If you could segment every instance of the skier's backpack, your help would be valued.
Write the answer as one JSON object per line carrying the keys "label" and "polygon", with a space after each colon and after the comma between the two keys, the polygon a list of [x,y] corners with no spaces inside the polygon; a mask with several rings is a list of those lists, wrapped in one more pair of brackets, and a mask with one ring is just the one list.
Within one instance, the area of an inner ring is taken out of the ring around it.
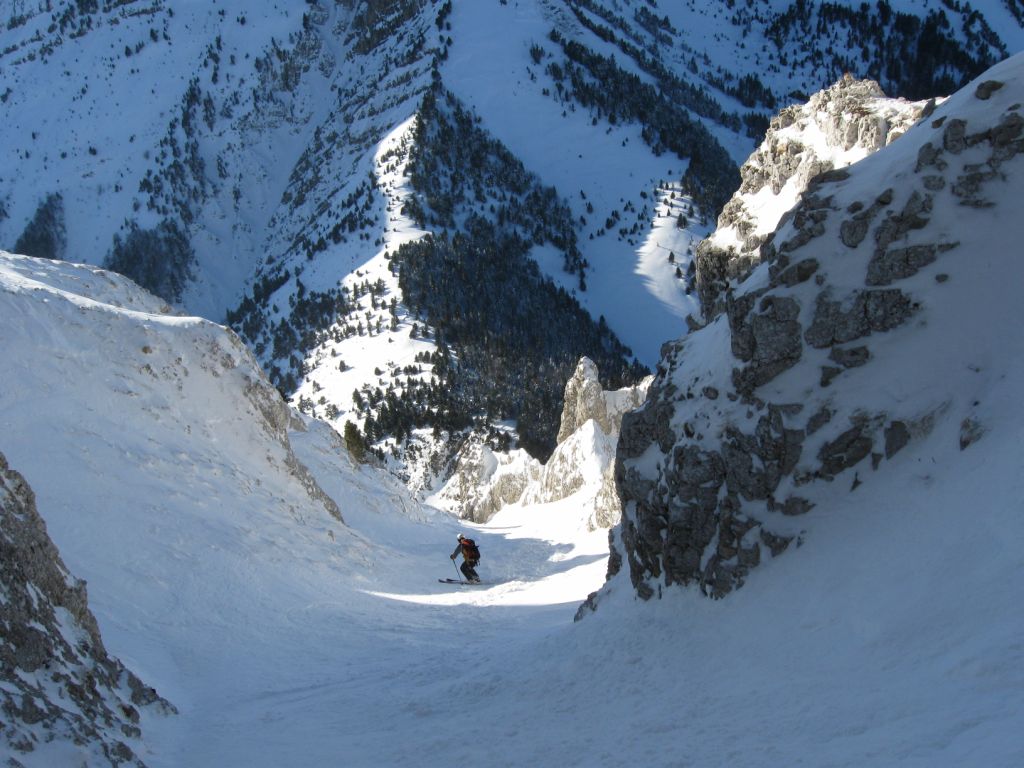
{"label": "skier's backpack", "polygon": [[466,560],[479,561],[480,559],[480,550],[472,539],[466,538],[465,537],[461,540],[463,551],[463,555]]}

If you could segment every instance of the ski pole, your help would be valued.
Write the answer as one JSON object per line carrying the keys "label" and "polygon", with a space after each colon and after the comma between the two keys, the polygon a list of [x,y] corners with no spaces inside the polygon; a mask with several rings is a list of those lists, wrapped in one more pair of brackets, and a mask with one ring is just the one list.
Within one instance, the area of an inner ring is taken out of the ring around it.
{"label": "ski pole", "polygon": [[452,563],[454,568],[456,568],[457,576],[459,576],[459,580],[461,581],[461,575],[455,563],[454,559],[452,559]]}

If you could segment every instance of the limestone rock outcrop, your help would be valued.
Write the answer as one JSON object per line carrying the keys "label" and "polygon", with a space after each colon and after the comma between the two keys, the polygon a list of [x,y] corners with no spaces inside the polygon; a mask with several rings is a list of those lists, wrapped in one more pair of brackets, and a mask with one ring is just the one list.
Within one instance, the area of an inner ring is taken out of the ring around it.
{"label": "limestone rock outcrop", "polygon": [[587,524],[590,529],[607,528],[619,522],[622,513],[614,478],[614,455],[623,415],[643,404],[650,381],[646,380],[635,386],[613,391],[604,391],[599,383],[597,366],[584,356],[567,384],[557,447],[543,468],[538,482],[529,485],[523,497],[524,504],[547,503],[566,498],[585,487],[594,489]]}
{"label": "limestone rock outcrop", "polygon": [[[997,88],[967,87],[896,143],[843,172],[816,176],[759,253],[765,261],[742,282],[730,282],[721,298],[725,309],[706,325],[667,346],[645,404],[623,416],[615,474],[623,504],[623,524],[611,536],[610,582],[624,568],[636,593],[646,600],[670,585],[697,585],[707,595],[720,598],[743,584],[754,567],[802,540],[811,524],[838,494],[851,492],[928,441],[941,439],[963,451],[985,438],[988,427],[977,416],[987,386],[978,376],[1003,354],[999,333],[1020,299],[1017,260],[1024,224],[1013,208],[1024,187],[1024,82]],[[861,127],[836,134],[846,143],[866,137],[874,147],[884,143],[886,133]],[[600,605],[600,591],[586,605]]]}
{"label": "limestone rock outcrop", "polygon": [[600,384],[597,366],[588,357],[582,357],[573,375],[566,384],[563,409],[557,441],[561,444],[589,420],[593,419],[602,432],[609,435],[618,433],[623,413],[634,409],[642,403],[646,395],[647,383],[612,391],[604,391]]}
{"label": "limestone rock outcrop", "polygon": [[89,608],[85,583],[70,576],[36,509],[34,494],[22,476],[10,468],[0,453],[0,596],[0,737],[0,742],[13,751],[26,755],[43,751],[56,742],[70,745],[80,765],[144,765],[130,746],[140,738],[140,710],[146,708],[168,713],[176,710],[117,660],[107,655],[96,620]]}
{"label": "limestone rock outcrop", "polygon": [[[696,254],[696,282],[704,317],[709,320],[725,310],[724,295],[728,282],[744,279],[765,257],[775,228],[815,177],[841,178],[842,169],[896,140],[935,106],[933,102],[914,102],[886,98],[877,82],[846,77],[831,87],[812,96],[808,103],[785,108],[773,119],[763,142],[740,169],[742,185],[722,210],[716,231],[699,245]],[[818,227],[802,228],[801,237],[813,237]]]}
{"label": "limestone rock outcrop", "polygon": [[592,490],[585,503],[588,510],[587,525],[591,528],[606,528],[619,522],[621,510],[614,482],[614,452],[623,415],[643,403],[650,378],[636,386],[605,392],[600,384],[597,366],[584,356],[567,384],[557,446],[546,464],[542,465],[523,451],[495,452],[478,439],[472,439],[460,453],[454,474],[438,496],[464,518],[484,523],[504,506],[515,503],[540,504],[564,499],[585,489]]}
{"label": "limestone rock outcrop", "polygon": [[457,512],[460,517],[475,522],[486,522],[505,505],[517,502],[522,496],[528,484],[540,478],[541,464],[520,448],[510,452],[496,452],[478,436],[473,436],[459,452],[454,472],[439,495],[445,505]]}

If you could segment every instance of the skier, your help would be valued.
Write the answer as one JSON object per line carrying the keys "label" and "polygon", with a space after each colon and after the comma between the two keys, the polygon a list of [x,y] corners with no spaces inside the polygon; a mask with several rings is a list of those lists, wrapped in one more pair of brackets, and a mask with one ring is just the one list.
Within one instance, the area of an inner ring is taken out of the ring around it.
{"label": "skier", "polygon": [[475,567],[479,561],[480,557],[479,550],[472,539],[465,537],[461,532],[458,536],[458,544],[450,557],[454,562],[457,555],[461,552],[463,559],[460,569],[463,574],[469,583],[480,583],[480,580],[475,570]]}

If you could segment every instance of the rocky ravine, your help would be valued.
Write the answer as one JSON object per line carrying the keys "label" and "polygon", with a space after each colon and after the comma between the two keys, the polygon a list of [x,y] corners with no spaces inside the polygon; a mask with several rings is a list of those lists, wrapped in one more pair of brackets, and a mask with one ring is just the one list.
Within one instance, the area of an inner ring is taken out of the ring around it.
{"label": "rocky ravine", "polygon": [[439,495],[440,502],[462,517],[477,522],[486,522],[504,506],[517,503],[540,504],[564,499],[586,488],[591,489],[593,499],[587,524],[591,529],[608,528],[620,521],[621,509],[614,481],[614,453],[623,414],[639,406],[644,400],[651,378],[647,378],[638,386],[609,391],[602,390],[596,365],[584,356],[566,386],[557,446],[546,464],[541,464],[520,449],[507,453],[496,452],[475,438],[460,452],[455,471]]}
{"label": "rocky ravine", "polygon": [[1010,341],[1000,330],[1001,307],[1012,306],[1020,271],[1015,262],[1024,227],[1014,208],[1024,185],[1024,64],[1019,56],[998,66],[939,107],[932,116],[889,147],[845,171],[831,171],[812,180],[799,203],[759,251],[765,263],[724,294],[725,312],[704,328],[668,345],[645,406],[624,416],[615,473],[623,503],[623,523],[613,537],[610,579],[626,564],[633,587],[645,600],[669,584],[698,584],[705,593],[718,598],[740,586],[760,560],[784,552],[835,494],[854,490],[872,470],[882,472],[900,450],[912,450],[932,434],[958,440],[961,451],[985,435],[986,426],[978,411],[983,406],[977,377]]}
{"label": "rocky ravine", "polygon": [[[88,607],[85,583],[70,576],[38,513],[33,492],[19,473],[9,468],[5,457],[0,453],[0,596],[0,710],[0,744],[31,763],[55,744],[71,743],[77,764],[143,765],[129,745],[141,737],[139,709],[146,707],[171,714],[175,709],[105,651],[95,618]],[[22,765],[21,761],[11,758],[9,765]],[[60,755],[70,754],[61,746]]]}

